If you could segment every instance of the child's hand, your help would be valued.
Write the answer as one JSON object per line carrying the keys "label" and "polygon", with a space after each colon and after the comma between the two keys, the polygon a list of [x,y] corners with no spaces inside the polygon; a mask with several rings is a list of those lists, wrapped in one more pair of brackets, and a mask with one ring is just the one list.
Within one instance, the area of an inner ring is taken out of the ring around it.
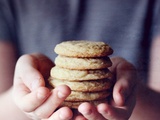
{"label": "child's hand", "polygon": [[48,78],[51,67],[53,67],[53,63],[46,57],[42,55],[38,54],[34,54],[30,55],[25,55],[21,57],[20,58],[17,62],[15,70],[14,82],[13,95],[14,100],[17,105],[28,117],[33,119],[36,120],[46,119],[47,120],[68,120],[72,118],[72,112],[69,108],[65,107],[59,108],[57,111],[57,108],[70,93],[70,89],[66,86],[60,86],[51,91],[47,88],[45,86],[45,79]]}
{"label": "child's hand", "polygon": [[[13,97],[17,105],[24,112],[31,118],[35,120],[39,120],[43,119],[50,120],[68,120],[72,118],[73,114],[71,110],[67,107],[63,107],[57,110],[57,108],[70,93],[70,89],[66,86],[60,86],[51,91],[45,87],[45,80],[49,75],[50,70],[53,64],[47,57],[37,54],[32,55],[25,55],[20,58],[17,63],[15,71]],[[116,75],[116,83],[113,90],[113,99],[111,104],[100,104],[96,107],[95,107],[88,103],[84,103],[79,106],[78,111],[83,115],[77,115],[72,119],[78,120],[82,119],[95,120],[107,120],[105,119],[114,120],[127,120],[130,116],[134,107],[135,103],[135,98],[134,94],[135,92],[136,76],[136,72],[133,66],[129,63],[123,59],[119,58],[112,58],[113,66],[109,69]]]}
{"label": "child's hand", "polygon": [[[89,120],[128,120],[132,113],[133,109],[135,105],[135,95],[136,81],[137,77],[136,75],[136,71],[133,65],[132,65],[125,60],[117,57],[118,58],[112,58],[113,65],[110,69],[115,75],[116,82],[114,87],[113,90],[113,99],[110,104],[99,104],[97,107],[97,108],[88,103],[84,103],[80,105],[78,109],[81,114],[86,118]],[[78,118],[82,117],[83,116],[78,116],[78,117],[74,119],[79,120]]]}

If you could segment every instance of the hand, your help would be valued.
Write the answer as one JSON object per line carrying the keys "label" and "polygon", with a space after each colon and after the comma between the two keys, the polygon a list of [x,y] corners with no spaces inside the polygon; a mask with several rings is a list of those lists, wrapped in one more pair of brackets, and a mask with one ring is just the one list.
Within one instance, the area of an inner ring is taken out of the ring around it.
{"label": "hand", "polygon": [[71,119],[73,114],[71,110],[67,107],[63,107],[58,109],[57,108],[70,93],[70,89],[66,86],[60,86],[51,91],[46,87],[45,86],[45,81],[48,77],[50,72],[51,67],[55,66],[54,65],[46,56],[39,54],[32,54],[30,55],[23,55],[23,56],[19,58],[16,65],[14,79],[13,94],[13,98],[16,104],[28,117],[33,119],[34,120],[67,120]]}
{"label": "hand", "polygon": [[[132,113],[133,109],[135,105],[135,92],[137,76],[136,75],[136,71],[133,65],[121,58],[117,57],[113,58],[111,58],[111,59],[113,63],[112,67],[110,68],[111,72],[115,75],[116,82],[113,89],[113,98],[110,103],[111,104],[104,103],[100,104],[96,107],[95,107],[88,103],[84,103],[79,106],[78,111],[84,116],[83,119],[94,120],[128,120]],[[78,116],[74,119],[79,120],[80,117],[82,120],[82,116]]]}

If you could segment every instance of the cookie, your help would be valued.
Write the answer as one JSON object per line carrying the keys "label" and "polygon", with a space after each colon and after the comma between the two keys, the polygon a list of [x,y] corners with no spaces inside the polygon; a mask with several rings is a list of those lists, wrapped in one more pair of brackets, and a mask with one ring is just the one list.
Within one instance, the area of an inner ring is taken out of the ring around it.
{"label": "cookie", "polygon": [[80,70],[91,69],[102,69],[110,67],[112,64],[112,63],[109,57],[93,58],[80,58],[70,57],[62,56],[58,55],[55,59],[55,62],[56,66],[63,67],[61,68],[74,69]]}
{"label": "cookie", "polygon": [[113,79],[112,81],[113,76],[111,72],[109,71],[108,67],[112,66],[112,63],[109,57],[113,52],[113,49],[107,44],[103,42],[95,42],[80,40],[82,41],[69,41],[63,42],[57,45],[56,46],[54,50],[58,55],[55,60],[55,66],[51,69],[50,74],[49,84],[51,85],[53,90],[56,86],[62,85],[66,84],[65,85],[69,86],[71,90],[71,94],[66,98],[62,105],[63,106],[67,106],[71,108],[78,108],[79,105],[83,102],[87,102],[91,103],[96,106],[98,104],[102,103],[106,103],[108,98],[109,98],[112,93],[112,90],[114,83]]}
{"label": "cookie", "polygon": [[[85,102],[79,101],[74,102],[72,101],[73,102],[69,101],[64,101],[61,106],[66,106],[72,108],[77,109],[80,104],[84,103]],[[103,99],[101,100],[89,101],[85,101],[88,102],[96,106],[101,103],[107,103],[107,99]]]}
{"label": "cookie", "polygon": [[80,81],[76,82],[78,81],[72,81],[72,82],[64,80],[60,80],[52,78],[51,77],[49,81],[50,83],[53,87],[56,87],[60,85],[65,85],[69,86],[72,91],[87,92],[91,92],[102,91],[112,88],[113,82],[112,80],[108,79],[97,80],[89,81],[82,81],[84,82]]}
{"label": "cookie", "polygon": [[106,89],[105,91],[95,92],[85,92],[71,91],[71,94],[64,100],[67,101],[87,101],[96,100],[103,99],[109,96],[110,95],[110,91],[109,90],[107,91]]}
{"label": "cookie", "polygon": [[81,40],[83,41],[66,41],[56,45],[55,50],[54,48],[55,53],[56,53],[60,55],[74,57],[102,57],[110,55],[113,53],[113,49],[107,44],[103,42],[99,42],[85,41]]}
{"label": "cookie", "polygon": [[90,70],[72,70],[63,68],[56,66],[52,68],[51,71],[51,77],[62,80],[75,81],[91,80],[103,79],[106,78],[111,79],[112,77],[112,73],[107,69]]}

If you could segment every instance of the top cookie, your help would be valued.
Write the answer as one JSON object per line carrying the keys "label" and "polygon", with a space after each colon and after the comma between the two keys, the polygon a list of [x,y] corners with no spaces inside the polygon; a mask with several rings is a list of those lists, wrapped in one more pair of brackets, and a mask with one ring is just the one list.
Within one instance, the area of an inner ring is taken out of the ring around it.
{"label": "top cookie", "polygon": [[54,50],[55,52],[56,53],[60,55],[72,57],[102,57],[110,55],[113,53],[113,49],[107,44],[103,42],[97,42],[89,41],[85,41],[81,40],[83,41],[69,41],[63,42],[59,44],[57,44]]}

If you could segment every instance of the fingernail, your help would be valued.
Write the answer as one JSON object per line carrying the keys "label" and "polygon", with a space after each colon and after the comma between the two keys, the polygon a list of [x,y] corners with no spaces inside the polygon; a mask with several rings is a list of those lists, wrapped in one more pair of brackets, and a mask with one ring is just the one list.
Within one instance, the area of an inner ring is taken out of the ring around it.
{"label": "fingernail", "polygon": [[58,94],[57,92],[59,98],[65,98],[66,96],[66,95],[59,91],[58,90]]}

